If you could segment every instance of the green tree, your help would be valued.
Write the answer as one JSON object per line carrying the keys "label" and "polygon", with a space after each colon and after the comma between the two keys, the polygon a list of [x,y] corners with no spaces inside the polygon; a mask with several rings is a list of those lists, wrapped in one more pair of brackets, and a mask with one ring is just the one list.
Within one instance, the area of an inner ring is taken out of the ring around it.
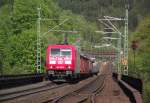
{"label": "green tree", "polygon": [[[141,75],[143,77],[144,83],[144,97],[145,103],[149,103],[150,89],[149,85],[150,83],[150,76],[149,78],[150,72],[150,68],[149,70],[150,64],[150,47],[149,49],[150,45],[150,34],[149,36],[150,32],[150,18],[149,16],[146,18],[142,21],[141,21],[134,34],[132,35],[131,40],[131,41],[133,40],[137,40],[139,43],[139,47],[137,51],[136,52],[136,70],[137,74]],[[133,55],[132,52],[131,55]],[[132,59],[131,62],[133,62]]]}

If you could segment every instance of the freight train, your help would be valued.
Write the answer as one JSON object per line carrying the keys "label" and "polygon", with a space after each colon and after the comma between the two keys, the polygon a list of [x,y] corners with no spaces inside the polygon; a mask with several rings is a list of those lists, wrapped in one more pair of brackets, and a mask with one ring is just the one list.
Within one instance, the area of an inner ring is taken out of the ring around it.
{"label": "freight train", "polygon": [[97,74],[99,71],[94,62],[96,62],[93,59],[80,53],[76,47],[77,46],[71,45],[66,44],[64,45],[49,45],[46,51],[46,71],[47,75],[50,80],[60,80],[62,79],[67,81],[69,80],[73,80],[78,79],[84,77],[91,76],[89,75]]}

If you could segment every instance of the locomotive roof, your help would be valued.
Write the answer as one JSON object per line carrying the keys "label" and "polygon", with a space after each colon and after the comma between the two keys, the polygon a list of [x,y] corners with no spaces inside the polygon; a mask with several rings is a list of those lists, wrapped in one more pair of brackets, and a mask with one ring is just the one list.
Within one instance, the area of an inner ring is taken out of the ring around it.
{"label": "locomotive roof", "polygon": [[72,45],[64,45],[58,44],[54,44],[52,45],[48,45],[48,47],[69,47],[74,48],[76,46]]}

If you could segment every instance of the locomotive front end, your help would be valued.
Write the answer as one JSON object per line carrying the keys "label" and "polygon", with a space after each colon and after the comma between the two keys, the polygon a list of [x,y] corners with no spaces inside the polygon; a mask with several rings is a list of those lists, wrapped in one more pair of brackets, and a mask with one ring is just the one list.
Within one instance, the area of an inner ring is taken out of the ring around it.
{"label": "locomotive front end", "polygon": [[72,75],[74,71],[74,63],[75,65],[74,61],[75,63],[74,58],[75,58],[74,47],[69,45],[52,45],[54,46],[49,46],[47,50],[46,61],[46,70],[48,75],[50,79],[53,79],[66,78]]}

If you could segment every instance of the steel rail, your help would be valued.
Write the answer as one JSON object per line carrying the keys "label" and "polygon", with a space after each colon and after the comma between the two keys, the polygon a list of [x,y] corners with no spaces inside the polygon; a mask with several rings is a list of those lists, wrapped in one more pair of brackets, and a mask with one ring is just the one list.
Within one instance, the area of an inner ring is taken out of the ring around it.
{"label": "steel rail", "polygon": [[60,85],[52,84],[46,85],[39,87],[25,90],[17,92],[5,94],[3,96],[1,93],[0,98],[0,102],[5,101],[6,101],[18,98],[26,96],[33,94],[34,94],[47,91],[48,90],[50,90],[63,87],[67,85],[67,83],[65,84]]}
{"label": "steel rail", "polygon": [[64,99],[68,99],[71,100],[71,98],[75,98],[77,99],[73,102],[76,103],[81,103],[86,101],[90,99],[89,97],[93,97],[91,96],[96,93],[98,91],[100,92],[104,87],[104,83],[106,75],[101,75],[99,76],[95,79],[86,85],[85,85],[82,87],[72,92],[62,96],[54,99],[55,100],[51,100],[43,103],[61,103],[61,102],[66,100]]}

